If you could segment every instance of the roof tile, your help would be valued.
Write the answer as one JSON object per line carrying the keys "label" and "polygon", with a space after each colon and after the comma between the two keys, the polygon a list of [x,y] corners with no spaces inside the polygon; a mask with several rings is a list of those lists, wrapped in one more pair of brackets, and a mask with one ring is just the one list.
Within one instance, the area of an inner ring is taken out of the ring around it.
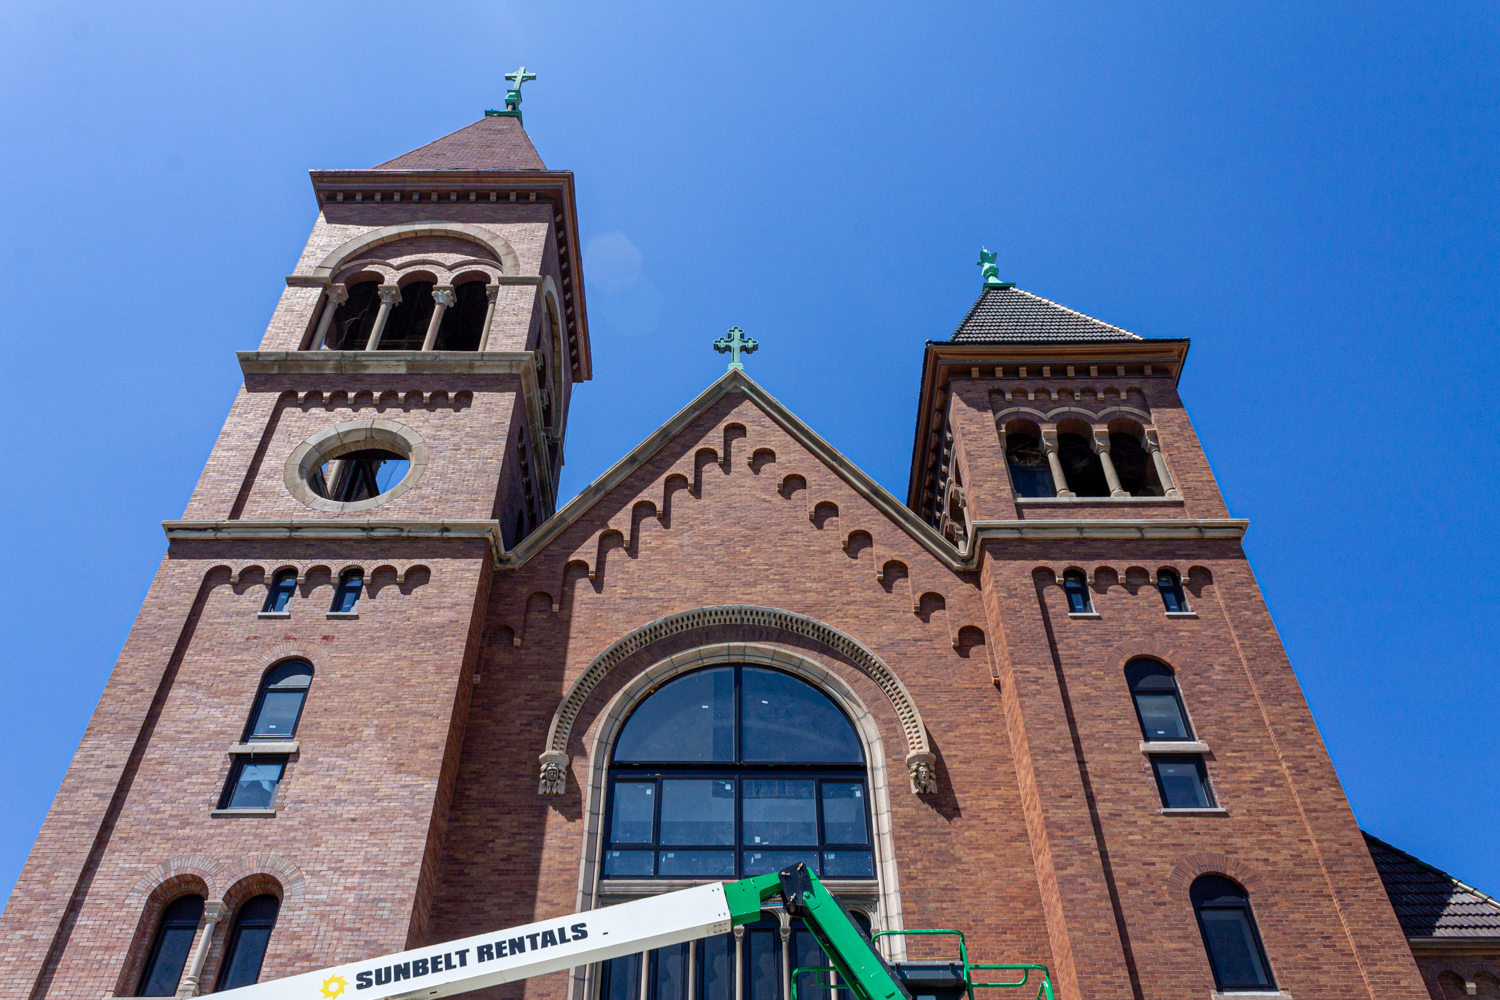
{"label": "roof tile", "polygon": [[1365,840],[1403,930],[1408,938],[1491,939],[1500,937],[1500,902],[1365,832]]}
{"label": "roof tile", "polygon": [[1141,341],[1142,337],[1017,288],[986,287],[951,338],[949,342],[998,343],[1086,342],[1099,341]]}
{"label": "roof tile", "polygon": [[546,169],[519,120],[509,116],[487,116],[475,123],[419,148],[378,165],[376,170],[542,170]]}

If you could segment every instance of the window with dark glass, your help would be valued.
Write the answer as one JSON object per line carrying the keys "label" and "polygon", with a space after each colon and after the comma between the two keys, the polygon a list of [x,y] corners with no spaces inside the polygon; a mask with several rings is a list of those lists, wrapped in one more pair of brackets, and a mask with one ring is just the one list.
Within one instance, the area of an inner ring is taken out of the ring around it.
{"label": "window with dark glass", "polygon": [[386,449],[364,449],[344,453],[325,462],[308,476],[308,485],[314,493],[323,498],[343,503],[360,501],[378,496],[392,489],[402,481],[410,470],[410,462],[406,457]]}
{"label": "window with dark glass", "polygon": [[245,741],[262,740],[286,740],[294,737],[313,674],[312,665],[303,660],[290,660],[277,665],[265,674],[251,713],[245,736]]}
{"label": "window with dark glass", "polygon": [[223,991],[255,984],[258,980],[270,938],[279,910],[280,899],[270,893],[252,897],[240,907],[230,934],[228,947],[218,975],[216,991]]}
{"label": "window with dark glass", "polygon": [[1006,453],[1009,470],[1015,491],[1019,497],[1055,497],[1056,491],[1049,463],[1040,439],[1030,433],[1008,433],[1006,437]]}
{"label": "window with dark glass", "polygon": [[458,285],[455,289],[455,304],[444,312],[434,345],[436,351],[477,351],[483,331],[483,322],[488,310],[488,301],[485,282],[474,281]]}
{"label": "window with dark glass", "polygon": [[330,350],[353,351],[364,350],[368,343],[380,305],[378,290],[381,284],[377,281],[366,281],[348,287],[347,300],[338,306],[325,340],[325,347]]}
{"label": "window with dark glass", "polygon": [[284,773],[287,759],[285,755],[261,756],[248,756],[237,756],[230,772],[229,780],[220,801],[219,809],[274,809],[277,789]]}
{"label": "window with dark glass", "polygon": [[1063,583],[1070,614],[1084,614],[1092,612],[1086,578],[1081,571],[1071,570],[1064,573]]}
{"label": "window with dark glass", "polygon": [[615,745],[611,774],[604,878],[744,878],[802,862],[825,878],[875,878],[863,748],[850,722],[827,696],[802,680],[777,671],[748,666],[726,666],[689,673],[662,686],[633,710]]}
{"label": "window with dark glass", "polygon": [[[734,1000],[736,950],[732,933],[647,952],[646,1000],[720,1000]],[[784,996],[782,943],[778,921],[768,917],[745,926],[743,949],[745,1000],[781,1000]],[[600,1000],[641,1000],[641,954],[633,954],[601,964]],[[788,970],[831,964],[803,921],[792,920]],[[797,1000],[835,1000],[849,993],[826,989],[823,983],[838,979],[834,973],[803,973],[797,980]],[[860,929],[868,936],[869,924],[863,913],[851,913]]]}
{"label": "window with dark glass", "polygon": [[1151,762],[1164,808],[1212,808],[1215,804],[1211,792],[1203,759],[1200,755],[1151,755]]}
{"label": "window with dark glass", "polygon": [[283,612],[295,592],[297,577],[296,570],[284,570],[275,575],[261,613]]}
{"label": "window with dark glass", "polygon": [[1131,433],[1109,433],[1110,456],[1122,489],[1132,496],[1144,496],[1159,495],[1162,491],[1154,486],[1154,472],[1152,460],[1138,438]]}
{"label": "window with dark glass", "polygon": [[1110,497],[1110,489],[1104,473],[1101,460],[1088,439],[1079,434],[1059,433],[1058,438],[1058,457],[1069,489],[1079,497]]}
{"label": "window with dark glass", "polygon": [[204,908],[203,896],[187,895],[172,901],[163,912],[135,995],[143,997],[175,997]]}
{"label": "window with dark glass", "polygon": [[1164,665],[1154,660],[1138,659],[1126,664],[1126,676],[1144,739],[1148,741],[1192,741],[1194,736],[1186,715],[1174,674]]}
{"label": "window with dark glass", "polygon": [[408,282],[400,287],[400,302],[391,307],[376,350],[387,351],[420,351],[425,341],[426,335],[436,304],[433,296],[434,282],[419,280]]}
{"label": "window with dark glass", "polygon": [[1217,989],[1222,992],[1273,992],[1276,988],[1246,892],[1238,884],[1223,876],[1205,875],[1196,879],[1189,891]]}
{"label": "window with dark glass", "polygon": [[333,602],[330,610],[336,613],[351,613],[355,611],[362,591],[363,583],[362,571],[358,569],[352,569],[347,571],[342,575],[334,596]]}
{"label": "window with dark glass", "polygon": [[1168,613],[1183,613],[1189,610],[1186,602],[1180,577],[1176,572],[1168,569],[1164,569],[1159,572],[1157,585],[1163,601],[1165,609]]}

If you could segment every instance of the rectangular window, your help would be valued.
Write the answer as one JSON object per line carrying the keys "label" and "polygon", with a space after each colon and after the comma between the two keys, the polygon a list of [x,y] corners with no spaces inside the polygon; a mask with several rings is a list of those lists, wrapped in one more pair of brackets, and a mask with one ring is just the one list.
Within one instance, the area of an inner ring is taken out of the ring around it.
{"label": "rectangular window", "polygon": [[613,821],[611,827],[611,842],[615,844],[650,844],[654,842],[655,814],[655,782],[623,782],[616,783]]}
{"label": "rectangular window", "polygon": [[734,782],[722,779],[663,779],[662,784],[661,829],[660,841],[663,845],[712,846],[734,846]]}
{"label": "rectangular window", "polygon": [[776,845],[817,846],[818,840],[814,780],[744,780],[743,825],[744,846]]}
{"label": "rectangular window", "polygon": [[1178,697],[1175,691],[1164,692],[1136,693],[1134,697],[1143,731],[1147,740],[1158,741],[1190,740],[1192,737],[1182,713]]}
{"label": "rectangular window", "polygon": [[276,793],[286,765],[286,757],[268,758],[241,757],[234,762],[219,808],[224,809],[267,809],[274,808]]}
{"label": "rectangular window", "polygon": [[1165,755],[1152,757],[1151,761],[1155,774],[1163,806],[1167,808],[1209,808],[1215,805],[1210,790],[1205,766],[1202,757],[1190,755]]}

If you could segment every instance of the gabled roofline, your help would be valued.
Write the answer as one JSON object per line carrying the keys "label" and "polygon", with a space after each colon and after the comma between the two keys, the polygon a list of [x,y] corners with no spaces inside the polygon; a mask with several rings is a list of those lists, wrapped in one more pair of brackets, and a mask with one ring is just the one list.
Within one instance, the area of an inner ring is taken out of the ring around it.
{"label": "gabled roofline", "polygon": [[741,370],[730,370],[594,481],[499,560],[501,566],[518,569],[540,552],[722,397],[733,392],[741,393],[757,404],[781,428],[843,479],[846,483],[952,571],[973,570],[971,562],[931,526],[921,520],[886,489],[871,478]]}
{"label": "gabled roofline", "polygon": [[[1500,900],[1456,878],[1444,871],[1362,829],[1361,833],[1367,841],[1371,841],[1446,880],[1457,888],[1474,896],[1500,910]],[[1473,935],[1468,937],[1427,935],[1408,935],[1408,942],[1425,942],[1429,941],[1441,946],[1460,945],[1467,941],[1474,941],[1492,944],[1500,939],[1492,935]]]}

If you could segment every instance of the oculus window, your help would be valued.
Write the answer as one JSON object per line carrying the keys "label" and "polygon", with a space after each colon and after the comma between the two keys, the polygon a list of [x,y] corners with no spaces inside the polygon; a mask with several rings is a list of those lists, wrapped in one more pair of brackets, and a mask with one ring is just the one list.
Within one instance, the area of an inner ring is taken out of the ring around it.
{"label": "oculus window", "polygon": [[1245,889],[1223,876],[1206,875],[1198,878],[1191,887],[1190,894],[1217,989],[1223,992],[1273,992],[1276,988]]}
{"label": "oculus window", "polygon": [[347,452],[320,465],[308,476],[308,485],[317,496],[337,502],[355,502],[374,498],[392,490],[404,480],[410,469],[410,461],[404,456],[389,450],[376,448]]}
{"label": "oculus window", "polygon": [[805,681],[778,671],[749,666],[724,666],[696,672],[668,681],[635,707],[616,741],[611,769],[603,878],[734,879],[774,871],[802,861],[824,878],[875,878],[863,747],[851,723],[826,695]]}
{"label": "oculus window", "polygon": [[196,895],[181,896],[169,904],[163,912],[135,995],[143,997],[175,997],[204,908],[204,899]]}

